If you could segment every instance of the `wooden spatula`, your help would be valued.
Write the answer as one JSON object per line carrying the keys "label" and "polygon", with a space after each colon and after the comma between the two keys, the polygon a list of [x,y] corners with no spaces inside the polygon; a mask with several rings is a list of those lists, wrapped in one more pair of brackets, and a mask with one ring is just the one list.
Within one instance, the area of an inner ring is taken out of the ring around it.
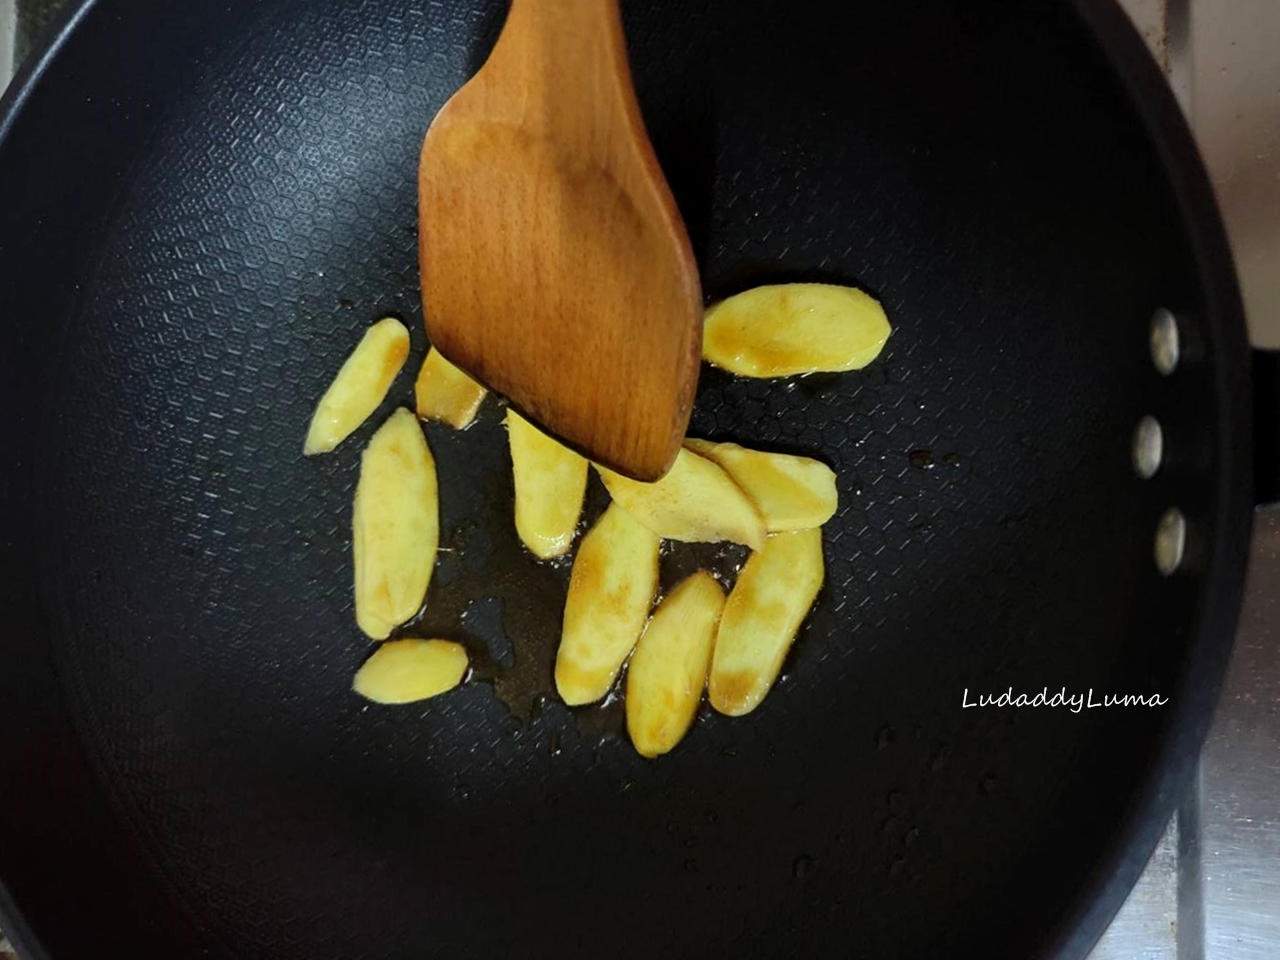
{"label": "wooden spatula", "polygon": [[432,344],[447,358],[505,397],[525,415],[596,462],[638,479],[655,480],[673,463],[689,419],[700,360],[702,305],[697,270],[685,229],[646,134],[633,90],[617,0],[514,0],[502,33],[484,67],[439,111],[425,138],[419,172],[419,247],[425,320]]}

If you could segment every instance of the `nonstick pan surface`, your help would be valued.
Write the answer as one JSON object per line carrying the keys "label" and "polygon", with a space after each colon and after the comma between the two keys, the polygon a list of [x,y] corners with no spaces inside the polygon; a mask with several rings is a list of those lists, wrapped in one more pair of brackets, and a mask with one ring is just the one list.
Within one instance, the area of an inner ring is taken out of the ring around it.
{"label": "nonstick pan surface", "polygon": [[[896,329],[881,359],[862,373],[769,383],[704,372],[691,433],[823,457],[839,474],[841,509],[826,530],[827,584],[773,694],[746,719],[704,715],[678,750],[654,763],[633,753],[611,708],[572,712],[555,699],[549,674],[567,568],[537,565],[517,547],[500,406],[465,433],[426,427],[440,470],[444,554],[422,629],[466,640],[488,679],[407,709],[373,708],[350,692],[351,675],[369,651],[351,613],[350,506],[360,447],[393,403],[405,403],[424,349],[416,263],[414,161],[430,117],[482,61],[500,26],[504,5],[476,0],[225,0],[216,4],[103,0],[79,5],[47,53],[13,87],[0,114],[0,299],[4,313],[0,569],[0,865],[5,923],[38,956],[325,958],[660,956],[1081,957],[1118,906],[1161,831],[1208,722],[1234,624],[1250,513],[1246,348],[1234,278],[1206,181],[1180,117],[1131,29],[1107,3],[636,1],[623,5],[643,114],[694,240],[709,300],[764,282],[814,279],[859,285],[882,300]],[[304,460],[300,448],[314,401],[363,328],[390,313],[411,326],[415,350],[385,409],[333,455]],[[1160,708],[965,708],[963,697],[1044,689],[1167,697]],[[1172,507],[1187,520],[1183,564],[1165,577],[1152,560],[1157,524]],[[1131,440],[1142,416],[1161,421],[1165,462],[1150,481],[1134,474]],[[1163,307],[1177,318],[1182,355],[1168,376],[1151,362],[1150,318]],[[664,576],[725,557],[681,548],[665,559]]]}

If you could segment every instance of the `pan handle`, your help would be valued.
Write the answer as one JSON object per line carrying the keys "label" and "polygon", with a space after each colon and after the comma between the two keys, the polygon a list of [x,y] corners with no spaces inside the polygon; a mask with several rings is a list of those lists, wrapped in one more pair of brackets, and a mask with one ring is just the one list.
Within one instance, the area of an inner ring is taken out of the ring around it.
{"label": "pan handle", "polygon": [[1280,350],[1253,349],[1252,354],[1254,461],[1255,503],[1262,504],[1280,502]]}

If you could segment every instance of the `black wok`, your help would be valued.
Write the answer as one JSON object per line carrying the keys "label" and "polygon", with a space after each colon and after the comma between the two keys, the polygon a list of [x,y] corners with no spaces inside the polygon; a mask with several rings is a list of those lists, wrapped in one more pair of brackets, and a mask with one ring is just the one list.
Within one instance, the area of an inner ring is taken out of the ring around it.
{"label": "black wok", "polygon": [[[424,351],[415,256],[414,158],[432,114],[483,59],[504,14],[498,0],[100,0],[80,3],[7,93],[0,115],[0,450],[0,880],[0,923],[31,956],[306,958],[808,956],[1081,958],[1123,900],[1188,778],[1214,703],[1236,620],[1253,499],[1250,364],[1231,262],[1207,181],[1177,107],[1133,30],[1110,2],[634,0],[624,10],[643,114],[695,242],[709,300],[761,282],[820,278],[859,285],[883,300],[896,329],[881,360],[860,374],[764,383],[704,372],[692,432],[824,457],[838,470],[842,509],[826,530],[827,585],[773,695],[749,718],[703,717],[679,749],[656,763],[635,756],[609,711],[570,712],[551,695],[550,666],[566,570],[535,565],[516,545],[497,404],[467,434],[427,428],[440,467],[445,555],[424,626],[468,641],[493,678],[403,710],[374,709],[349,692],[351,675],[370,649],[353,626],[348,538],[356,460],[373,422],[332,456],[308,462],[299,453],[312,405],[359,331],[382,314],[402,316]],[[1155,707],[965,707],[1007,689],[1164,697]],[[1164,456],[1150,480],[1134,472],[1134,430],[1146,415],[1160,422]],[[1171,373],[1153,364],[1150,333],[1158,310],[1171,311],[1181,348]],[[387,406],[408,397],[412,359]]]}

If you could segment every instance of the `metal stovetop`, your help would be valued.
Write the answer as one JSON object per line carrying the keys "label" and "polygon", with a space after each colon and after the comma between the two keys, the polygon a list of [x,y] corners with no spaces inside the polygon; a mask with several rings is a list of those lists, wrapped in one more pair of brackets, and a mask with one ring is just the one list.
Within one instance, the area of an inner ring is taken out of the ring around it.
{"label": "metal stovetop", "polygon": [[[1280,955],[1280,507],[1257,513],[1246,593],[1237,642],[1214,724],[1203,752],[1197,782],[1184,800],[1127,902],[1093,952],[1089,960],[1270,960]],[[1196,133],[1226,219],[1241,281],[1254,345],[1280,349],[1280,52],[1280,0],[1121,0],[1163,67]],[[44,23],[64,0],[0,0],[0,90]],[[0,935],[0,955],[8,949]]]}

